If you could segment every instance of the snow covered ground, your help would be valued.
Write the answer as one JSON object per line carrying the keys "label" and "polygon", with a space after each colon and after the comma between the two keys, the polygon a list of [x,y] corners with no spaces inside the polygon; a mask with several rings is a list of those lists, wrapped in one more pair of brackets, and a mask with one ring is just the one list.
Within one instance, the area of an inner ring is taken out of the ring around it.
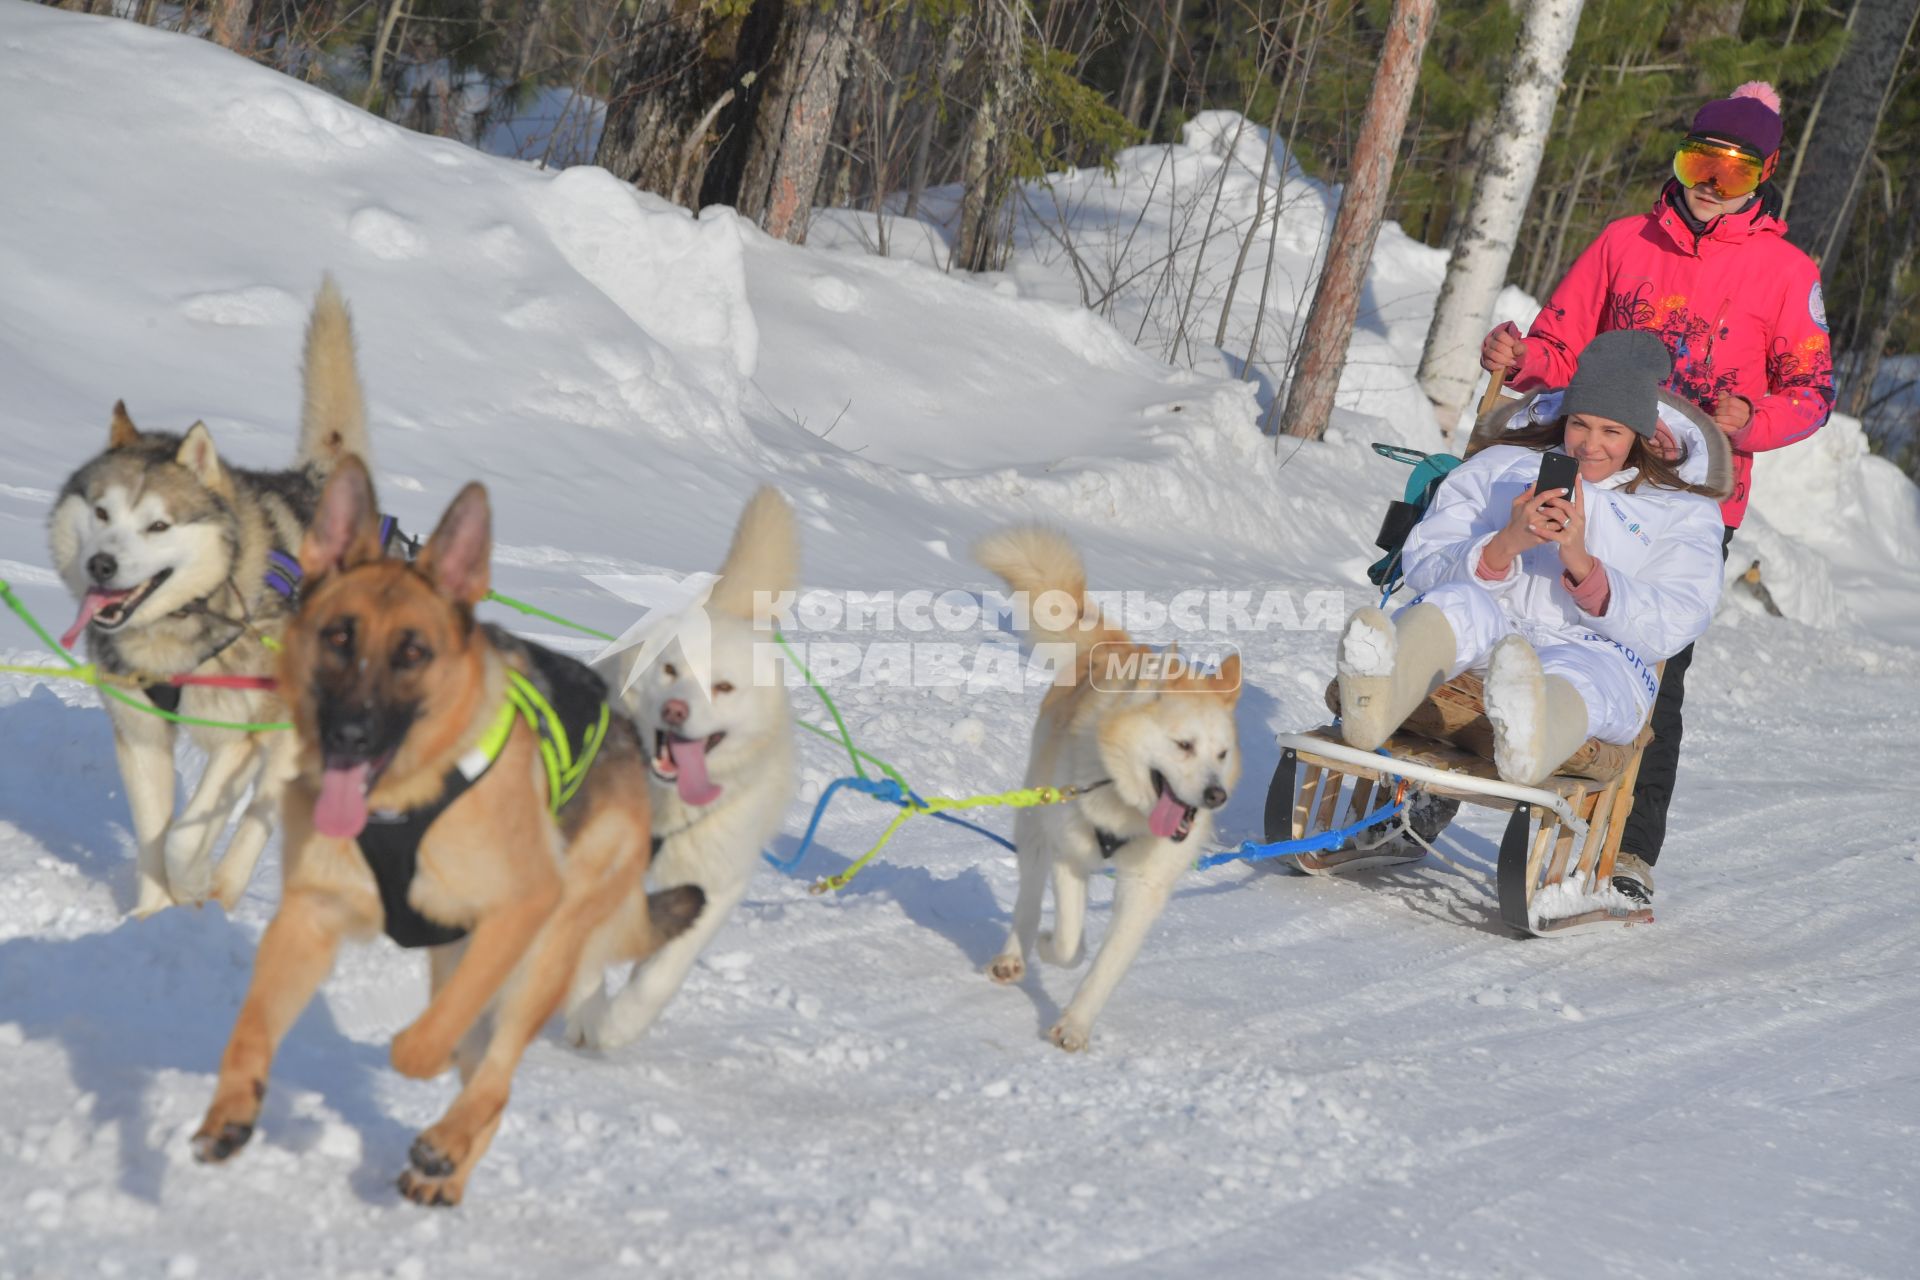
{"label": "snow covered ground", "polygon": [[[979,973],[1003,934],[1016,876],[1003,850],[944,825],[916,823],[842,896],[805,892],[877,838],[887,813],[857,798],[839,803],[799,876],[765,872],[651,1037],[605,1056],[537,1042],[466,1208],[436,1215],[399,1204],[390,1181],[453,1087],[397,1077],[385,1045],[424,999],[420,962],[381,942],[351,951],[284,1047],[257,1139],[230,1167],[200,1169],[187,1153],[275,891],[274,852],[242,907],[127,921],[133,850],[106,718],[78,685],[0,678],[0,1276],[870,1275],[1905,1275],[1918,1255],[1919,789],[1906,766],[1920,694],[1920,502],[1844,420],[1766,464],[1730,572],[1758,557],[1783,620],[1733,589],[1689,680],[1688,744],[1653,929],[1552,942],[1515,942],[1496,925],[1486,824],[1459,829],[1470,876],[1431,866],[1346,884],[1226,868],[1189,877],[1081,1056],[1043,1040],[1079,975],[1046,968],[1006,991]],[[971,281],[930,269],[938,238],[898,223],[895,260],[863,255],[858,215],[828,215],[812,249],[773,244],[720,209],[693,219],[584,168],[555,174],[408,133],[197,41],[20,4],[0,6],[0,572],[44,618],[64,623],[72,606],[48,569],[41,523],[63,476],[102,444],[116,397],[151,428],[206,420],[227,457],[272,466],[292,450],[299,327],[322,270],[333,270],[355,308],[384,506],[421,530],[468,477],[494,490],[500,589],[613,631],[630,612],[581,575],[712,569],[751,486],[772,477],[801,511],[808,586],[849,591],[986,587],[964,548],[998,522],[1048,515],[1081,541],[1097,588],[1285,592],[1302,627],[1244,634],[1246,778],[1223,816],[1224,837],[1254,835],[1277,731],[1317,724],[1333,654],[1324,622],[1359,602],[1377,514],[1405,477],[1363,442],[1437,443],[1410,376],[1443,262],[1387,228],[1332,442],[1279,445],[1257,433],[1265,375],[1242,382],[1210,343],[1235,251],[1183,235],[1183,203],[1234,155],[1220,203],[1249,217],[1261,146],[1215,121],[1178,146],[1122,156],[1119,185],[1078,174],[1037,202],[1007,273]],[[1004,689],[869,687],[847,676],[834,689],[857,739],[928,791],[965,795],[1014,785],[1035,696]],[[1181,301],[1143,275],[1100,317],[1078,305],[1086,261],[1126,263],[1128,220],[1151,229],[1209,336],[1173,354]],[[1292,174],[1264,342],[1293,324],[1327,197]],[[791,852],[810,802],[843,763],[809,739],[804,793],[775,852]],[[1229,348],[1244,352],[1265,257],[1254,253],[1229,320]],[[18,627],[0,631],[0,663],[45,660]],[[1042,223],[1069,209],[1081,273]],[[808,640],[895,640],[842,625]],[[576,652],[578,642],[539,623],[525,633]]]}

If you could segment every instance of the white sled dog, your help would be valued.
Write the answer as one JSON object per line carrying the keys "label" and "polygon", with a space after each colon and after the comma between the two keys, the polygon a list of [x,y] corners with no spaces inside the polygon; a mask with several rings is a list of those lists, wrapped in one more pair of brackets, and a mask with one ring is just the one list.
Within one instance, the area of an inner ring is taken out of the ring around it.
{"label": "white sled dog", "polygon": [[[710,632],[709,697],[677,639],[661,652],[624,698],[645,743],[650,744],[654,845],[650,880],[655,891],[696,884],[705,894],[705,906],[693,926],[634,968],[631,980],[609,999],[603,978],[607,957],[621,954],[623,933],[644,926],[648,905],[644,887],[587,943],[568,1003],[567,1038],[576,1045],[601,1049],[629,1043],[647,1030],[681,986],[695,960],[738,904],[796,789],[791,713],[778,662],[756,659],[755,646],[773,644],[773,632],[753,625],[755,597],[797,590],[797,540],[792,512],[777,490],[762,488],[746,506],[706,608]],[[625,688],[638,652],[630,650],[609,660],[602,671],[615,688]]]}
{"label": "white sled dog", "polygon": [[[1036,940],[1049,963],[1076,966],[1082,958],[1088,879],[1108,866],[1117,874],[1111,926],[1090,970],[1049,1036],[1067,1052],[1085,1048],[1094,1021],[1133,961],[1181,874],[1209,839],[1212,811],[1225,803],[1241,767],[1234,714],[1240,683],[1240,657],[1229,655],[1212,676],[1188,672],[1168,677],[1136,667],[1134,678],[1125,678],[1126,663],[1152,654],[1102,617],[1088,599],[1081,558],[1065,536],[1046,528],[1025,527],[994,532],[975,547],[976,558],[1031,602],[1056,591],[1073,607],[1058,614],[1030,607],[1030,639],[1074,646],[1074,666],[1047,692],[1036,723],[1025,785],[1078,788],[1073,802],[1018,810],[1015,826],[1020,878],[1011,932],[987,973],[999,984],[1021,981]],[[1054,890],[1054,929],[1049,936],[1037,932],[1048,873]],[[1058,629],[1041,630],[1041,618]]]}
{"label": "white sled dog", "polygon": [[[316,298],[305,340],[303,408],[295,466],[261,473],[223,464],[204,422],[180,434],[138,430],[121,402],[113,408],[107,447],[68,478],[49,516],[52,562],[79,602],[78,615],[61,642],[70,647],[84,631],[90,657],[104,673],[156,678],[143,696],[160,708],[191,717],[241,723],[284,721],[287,708],[272,691],[171,686],[165,678],[183,673],[270,674],[276,664],[261,639],[276,634],[292,611],[293,578],[287,576],[326,479],[344,455],[368,456],[364,406],[356,373],[350,319],[337,288],[327,279]],[[137,916],[214,897],[230,910],[238,902],[278,816],[281,790],[293,767],[295,735],[193,727],[192,736],[210,755],[202,781],[177,817],[174,812],[174,724],[108,697],[117,755],[138,845]],[[211,848],[249,785],[255,789],[216,873]]]}

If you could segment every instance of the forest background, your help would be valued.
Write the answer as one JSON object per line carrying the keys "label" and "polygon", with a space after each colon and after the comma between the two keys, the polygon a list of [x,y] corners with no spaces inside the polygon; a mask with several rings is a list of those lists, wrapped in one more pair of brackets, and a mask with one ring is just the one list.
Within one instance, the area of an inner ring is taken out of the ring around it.
{"label": "forest background", "polygon": [[[1392,0],[191,0],[61,0],[60,5],[198,34],[411,127],[552,166],[593,163],[687,208],[726,203],[786,240],[803,241],[815,206],[873,211],[876,252],[887,252],[891,216],[941,222],[948,270],[992,271],[1004,264],[1029,195],[1063,170],[1105,165],[1125,146],[1176,141],[1198,112],[1227,109],[1263,126],[1309,177],[1345,183],[1392,17]],[[1585,0],[1507,280],[1541,298],[1606,221],[1651,207],[1694,109],[1748,79],[1772,80],[1785,102],[1786,144],[1777,176],[1792,239],[1821,262],[1842,410],[1862,418],[1876,450],[1920,475],[1920,0]],[[1533,0],[1449,0],[1436,11],[1393,168],[1385,214],[1424,244],[1450,250],[1463,234],[1489,140],[1506,128],[1501,98]],[[1165,351],[1169,361],[1193,358],[1183,333]]]}

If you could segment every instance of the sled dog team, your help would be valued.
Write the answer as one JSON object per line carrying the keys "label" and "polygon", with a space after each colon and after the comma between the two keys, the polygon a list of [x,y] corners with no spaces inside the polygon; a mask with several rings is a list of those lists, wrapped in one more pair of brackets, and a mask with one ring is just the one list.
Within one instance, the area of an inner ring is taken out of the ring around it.
{"label": "sled dog team", "polygon": [[[484,487],[468,483],[415,555],[379,512],[348,311],[330,281],[319,292],[306,335],[300,439],[292,468],[258,473],[226,464],[203,423],[180,435],[139,429],[117,404],[105,449],[71,476],[49,519],[53,560],[80,603],[67,645],[85,633],[91,658],[108,674],[156,678],[146,698],[180,717],[255,725],[290,719],[291,733],[191,726],[210,763],[183,810],[173,812],[174,721],[108,700],[138,847],[138,916],[178,903],[237,902],[276,821],[283,836],[283,884],[193,1149],[203,1162],[230,1158],[253,1134],[277,1046],[330,970],[341,942],[380,933],[428,952],[432,997],[390,1046],[393,1066],[419,1079],[457,1068],[463,1086],[443,1116],[415,1141],[399,1188],[419,1204],[456,1204],[500,1121],[520,1055],[556,1010],[575,1045],[619,1046],[647,1030],[736,905],[796,789],[787,693],[754,679],[752,599],[798,587],[796,526],[783,498],[764,488],[747,503],[708,606],[713,632],[704,683],[675,643],[639,672],[629,650],[598,673],[474,618],[490,584],[490,505]],[[1699,470],[1713,436],[1682,423],[1683,479],[1658,469],[1658,339],[1625,333],[1597,338],[1553,417],[1520,415],[1518,441],[1468,461],[1407,560],[1421,599],[1395,619],[1361,609],[1340,640],[1343,722],[1350,740],[1377,745],[1440,680],[1491,658],[1490,701],[1504,774],[1540,778],[1591,732],[1630,740],[1652,695],[1641,666],[1702,632],[1718,589],[1718,523]],[[1080,556],[1060,533],[1018,526],[988,536],[978,558],[1019,592],[1062,591],[1082,612],[1046,622],[1077,658],[1040,706],[1025,783],[1078,789],[1073,802],[1018,812],[1019,887],[1009,936],[987,969],[995,983],[1020,982],[1031,951],[1064,966],[1082,961],[1088,878],[1104,869],[1117,876],[1111,928],[1050,1038],[1078,1051],[1240,776],[1237,656],[1211,674],[1147,675],[1122,688],[1090,677],[1097,651],[1143,652],[1090,605]],[[1580,459],[1581,484],[1535,495],[1526,472],[1549,437]],[[171,686],[165,674],[255,675],[272,668],[277,689]],[[1583,529],[1611,529],[1603,504],[1638,532],[1606,535],[1604,562],[1584,553]],[[213,843],[248,787],[254,792],[216,868]],[[636,971],[612,998],[602,978],[620,963]],[[1052,933],[1038,929],[1047,885],[1055,901]]]}
{"label": "sled dog team", "polygon": [[[390,1046],[395,1068],[420,1079],[457,1068],[463,1085],[448,1110],[414,1142],[399,1189],[418,1204],[456,1204],[500,1121],[520,1056],[551,1015],[563,1009],[568,1041],[588,1047],[624,1044],[649,1028],[737,903],[796,790],[787,692],[755,679],[753,598],[798,587],[793,514],[772,488],[749,500],[707,607],[712,635],[703,682],[676,642],[641,672],[629,650],[598,673],[474,618],[490,586],[490,506],[484,487],[468,483],[415,555],[380,512],[368,463],[370,444],[346,305],[330,281],[319,291],[306,334],[300,438],[292,468],[260,473],[224,463],[204,423],[181,435],[143,430],[116,404],[105,449],[71,476],[48,522],[53,559],[80,606],[64,645],[82,636],[102,672],[146,681],[144,699],[184,724],[210,755],[205,774],[178,815],[173,809],[175,719],[107,700],[138,847],[137,915],[211,898],[235,906],[276,822],[283,836],[283,883],[193,1148],[203,1162],[228,1159],[252,1137],[277,1046],[329,972],[341,942],[381,933],[428,953],[432,997]],[[1081,642],[1078,682],[1048,695],[1029,777],[1100,784],[1077,806],[1021,818],[1021,907],[992,977],[1015,982],[1036,939],[1042,886],[1050,868],[1059,905],[1049,954],[1078,957],[1088,875],[1110,865],[1121,875],[1115,929],[1052,1038],[1077,1050],[1134,954],[1239,772],[1233,715],[1239,670],[1102,693],[1085,681],[1093,639],[1131,644],[1110,627]],[[1086,593],[1077,554],[1057,533],[1021,528],[991,538],[984,557],[1016,587]],[[274,689],[167,683],[168,675],[246,676],[274,670]],[[248,788],[254,793],[216,867],[214,843]],[[607,966],[637,963],[632,979],[609,998]]]}

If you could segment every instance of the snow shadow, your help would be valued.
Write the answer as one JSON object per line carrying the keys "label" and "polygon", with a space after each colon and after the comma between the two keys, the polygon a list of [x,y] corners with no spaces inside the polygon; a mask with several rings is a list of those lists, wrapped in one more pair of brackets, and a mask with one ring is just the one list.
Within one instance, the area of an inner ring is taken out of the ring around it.
{"label": "snow shadow", "polygon": [[[912,822],[881,855],[868,864],[839,896],[843,898],[890,897],[912,923],[947,940],[975,969],[983,969],[1003,940],[1008,916],[996,900],[984,872],[973,866],[952,877],[942,878],[929,869],[882,861],[886,854],[912,838],[912,828],[924,824],[936,826],[945,837],[954,829],[924,816]],[[806,884],[841,872],[852,864],[852,859],[828,843],[817,839],[805,861],[795,870],[785,874]],[[790,858],[799,841],[783,834],[776,841],[775,856]],[[968,836],[979,844],[981,858],[1000,857],[1004,851],[981,836]],[[890,821],[892,808],[874,805],[875,814]],[[884,828],[884,821],[875,827],[875,833]]]}
{"label": "snow shadow", "polygon": [[[160,1204],[168,1177],[245,1177],[246,1150],[234,1158],[235,1168],[198,1168],[186,1143],[212,1093],[215,1075],[250,975],[255,938],[214,910],[195,913],[179,909],[78,937],[20,937],[0,943],[0,1020],[17,1023],[27,1039],[58,1043],[65,1052],[73,1085],[87,1100],[90,1123],[117,1131],[120,1189],[149,1203]],[[324,1137],[322,1120],[292,1113],[291,1098],[310,1090],[361,1137],[362,1158],[349,1182],[362,1201],[383,1206],[395,1202],[391,1178],[404,1164],[413,1132],[386,1113],[371,1087],[376,1073],[390,1070],[384,1046],[357,1043],[340,1032],[323,997],[317,997],[290,1031],[274,1064],[260,1122],[251,1144],[309,1153]],[[165,1073],[182,1074],[188,1115],[155,1099]]]}
{"label": "snow shadow", "polygon": [[111,723],[103,710],[67,705],[46,685],[38,685],[19,700],[0,707],[0,740],[10,745],[6,767],[0,770],[0,819],[10,823],[52,855],[89,877],[127,895],[122,907],[131,906],[136,850],[113,745]]}

